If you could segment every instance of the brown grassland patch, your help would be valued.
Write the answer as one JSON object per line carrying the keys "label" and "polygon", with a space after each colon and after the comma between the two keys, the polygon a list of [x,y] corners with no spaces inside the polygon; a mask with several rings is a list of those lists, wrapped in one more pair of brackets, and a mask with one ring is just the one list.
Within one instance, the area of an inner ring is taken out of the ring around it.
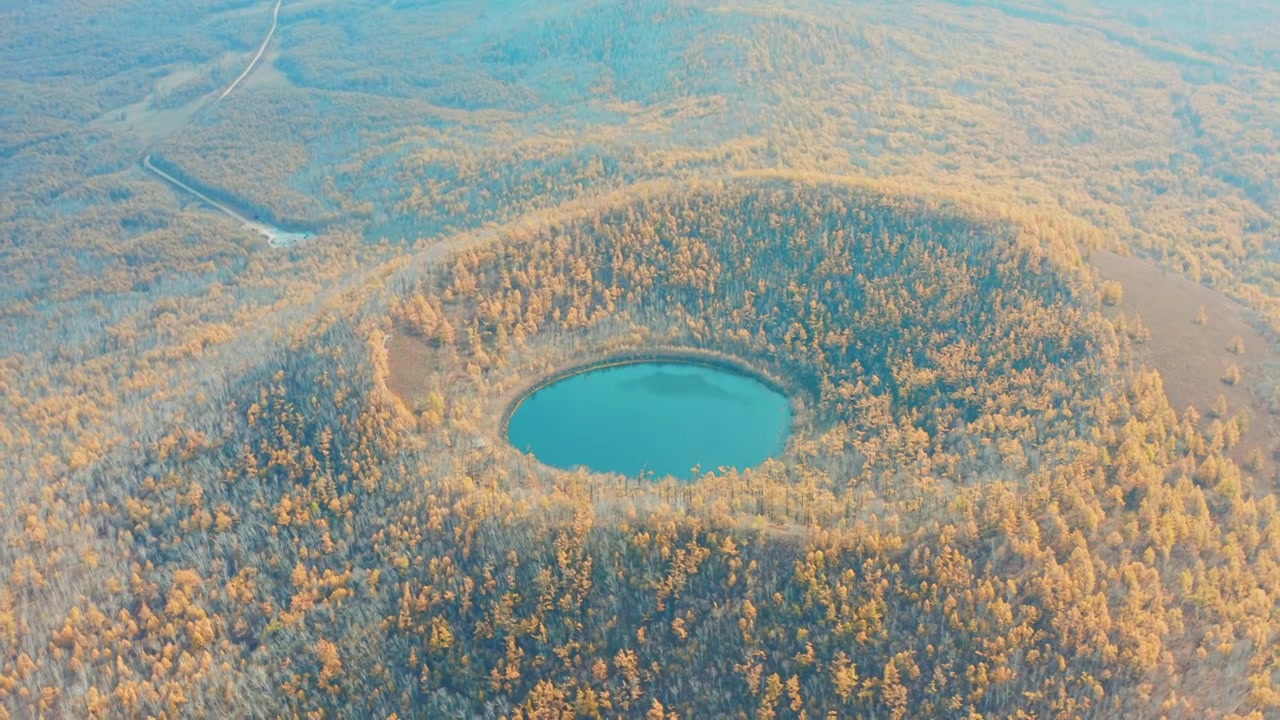
{"label": "brown grassland patch", "polygon": [[[1280,420],[1268,399],[1268,379],[1280,361],[1276,347],[1259,331],[1255,313],[1220,292],[1180,276],[1167,273],[1149,261],[1097,249],[1089,258],[1102,280],[1119,283],[1124,292],[1119,302],[1106,310],[1108,316],[1132,328],[1137,320],[1146,330],[1138,344],[1139,358],[1158,370],[1171,405],[1180,412],[1191,406],[1207,421],[1214,416],[1213,408],[1220,394],[1226,399],[1228,410],[1224,422],[1242,412],[1247,418],[1246,429],[1230,455],[1236,462],[1254,471],[1257,480],[1277,486],[1277,465],[1274,458],[1280,441]],[[1239,367],[1241,379],[1232,385],[1223,380],[1232,366]],[[1259,451],[1265,463],[1260,469],[1249,467]],[[1243,340],[1243,352],[1232,352],[1235,338]]]}

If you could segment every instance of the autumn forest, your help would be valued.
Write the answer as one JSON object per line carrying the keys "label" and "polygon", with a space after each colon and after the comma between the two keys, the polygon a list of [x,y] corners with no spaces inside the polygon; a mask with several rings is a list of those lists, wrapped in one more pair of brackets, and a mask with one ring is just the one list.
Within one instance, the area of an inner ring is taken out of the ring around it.
{"label": "autumn forest", "polygon": [[[1270,2],[951,0],[887,3],[660,0],[523,3],[77,0],[2,8],[0,153],[0,717],[849,718],[1275,718],[1280,712],[1280,35],[1280,13]],[[791,403],[790,434],[781,453],[752,468],[699,467],[692,480],[554,468],[507,442],[507,421],[530,390],[583,368],[637,358],[681,358],[758,377]]]}

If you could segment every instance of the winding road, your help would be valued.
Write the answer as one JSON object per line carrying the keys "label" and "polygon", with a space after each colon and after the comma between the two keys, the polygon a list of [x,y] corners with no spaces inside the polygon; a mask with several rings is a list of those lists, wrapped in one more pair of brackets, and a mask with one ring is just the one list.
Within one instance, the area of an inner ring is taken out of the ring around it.
{"label": "winding road", "polygon": [[229,207],[219,202],[152,164],[150,153],[143,158],[142,163],[145,168],[169,183],[197,198],[211,207],[220,211],[242,224],[247,225],[253,224],[250,220]]}
{"label": "winding road", "polygon": [[[146,154],[141,161],[143,168],[180,190],[185,192],[213,208],[225,214],[242,225],[263,235],[272,247],[287,247],[310,238],[311,232],[289,232],[273,226],[251,220],[235,210],[182,181],[176,177],[156,167],[151,161],[151,154]],[[272,22],[269,30],[258,50],[246,68],[213,102],[214,105],[229,95],[255,68],[263,56],[277,29],[282,0],[276,0],[272,15]]]}
{"label": "winding road", "polygon": [[142,166],[163,180],[237,221],[244,227],[256,232],[266,238],[270,246],[275,248],[288,247],[311,238],[312,232],[292,232],[264,223],[251,220],[227,205],[216,200],[172,175],[156,167],[151,161],[151,155],[147,154],[142,161]]}
{"label": "winding road", "polygon": [[283,0],[276,0],[270,29],[254,57],[245,69],[218,97],[214,102],[219,102],[231,93],[252,71],[260,60],[274,35],[277,28],[280,9]]}

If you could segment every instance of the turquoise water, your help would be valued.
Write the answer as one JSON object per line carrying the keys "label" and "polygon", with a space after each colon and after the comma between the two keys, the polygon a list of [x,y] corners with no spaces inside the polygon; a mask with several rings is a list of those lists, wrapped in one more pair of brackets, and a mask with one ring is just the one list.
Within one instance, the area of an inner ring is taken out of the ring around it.
{"label": "turquoise water", "polygon": [[528,397],[510,418],[508,436],[513,445],[551,466],[569,469],[582,465],[594,471],[622,473],[634,477],[642,472],[688,478],[696,464],[704,471],[725,467],[744,469],[758,464],[783,450],[791,421],[788,399],[759,381],[724,370],[671,362],[650,362],[605,368],[575,375],[543,388]]}

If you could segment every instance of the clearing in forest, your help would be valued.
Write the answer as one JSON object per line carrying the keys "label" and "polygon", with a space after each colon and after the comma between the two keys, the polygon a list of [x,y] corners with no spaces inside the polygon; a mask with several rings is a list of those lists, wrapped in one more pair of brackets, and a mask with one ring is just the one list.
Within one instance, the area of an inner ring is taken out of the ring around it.
{"label": "clearing in forest", "polygon": [[[1268,399],[1270,382],[1280,365],[1280,355],[1258,330],[1252,311],[1224,294],[1180,276],[1168,273],[1148,261],[1100,250],[1089,257],[1104,282],[1118,283],[1123,292],[1108,314],[1113,318],[1123,315],[1129,324],[1138,319],[1148,332],[1139,346],[1142,359],[1159,371],[1170,403],[1180,414],[1190,405],[1207,420],[1216,417],[1215,404],[1221,410],[1220,396],[1226,400],[1227,411],[1224,422],[1242,411],[1248,418],[1247,428],[1230,457],[1273,488],[1278,487],[1275,454],[1280,443],[1280,420]],[[1259,456],[1264,464],[1255,469]]]}

